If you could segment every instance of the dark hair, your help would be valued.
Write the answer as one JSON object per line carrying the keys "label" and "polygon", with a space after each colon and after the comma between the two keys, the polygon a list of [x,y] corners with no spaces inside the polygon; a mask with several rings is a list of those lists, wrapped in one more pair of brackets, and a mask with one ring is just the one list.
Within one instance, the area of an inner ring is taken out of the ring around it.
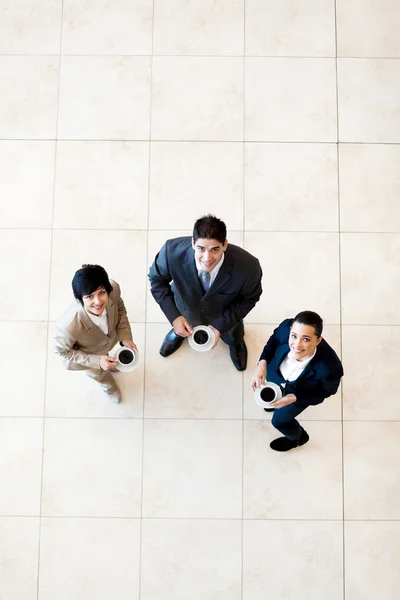
{"label": "dark hair", "polygon": [[321,317],[316,313],[312,311],[302,311],[296,315],[293,322],[297,322],[303,325],[313,326],[317,338],[320,338],[323,330],[323,321]]}
{"label": "dark hair", "polygon": [[209,214],[200,218],[195,222],[193,230],[193,238],[195,242],[200,238],[207,239],[214,239],[224,244],[226,240],[227,235],[227,231],[225,223],[213,215]]}
{"label": "dark hair", "polygon": [[82,298],[93,293],[95,291],[103,286],[109,295],[112,290],[112,286],[109,280],[107,273],[103,267],[96,265],[84,264],[75,274],[72,281],[72,289],[75,297],[82,305],[83,303]]}

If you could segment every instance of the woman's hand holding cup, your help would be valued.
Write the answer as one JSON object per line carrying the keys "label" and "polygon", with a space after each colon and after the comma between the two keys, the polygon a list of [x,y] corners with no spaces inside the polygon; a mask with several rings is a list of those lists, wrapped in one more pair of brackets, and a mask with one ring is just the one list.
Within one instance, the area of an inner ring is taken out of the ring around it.
{"label": "woman's hand holding cup", "polygon": [[261,387],[264,383],[266,379],[267,371],[267,362],[264,360],[260,360],[253,374],[250,386],[254,392],[256,388]]}

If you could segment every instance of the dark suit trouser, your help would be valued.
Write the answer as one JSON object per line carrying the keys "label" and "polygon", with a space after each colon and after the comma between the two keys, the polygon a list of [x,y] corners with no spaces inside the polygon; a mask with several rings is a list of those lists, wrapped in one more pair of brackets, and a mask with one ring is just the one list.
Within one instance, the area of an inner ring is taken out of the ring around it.
{"label": "dark suit trouser", "polygon": [[229,345],[234,344],[238,344],[243,341],[244,335],[244,327],[242,319],[236,325],[226,332],[222,333],[221,338],[225,343]]}
{"label": "dark suit trouser", "polygon": [[272,425],[286,437],[289,439],[294,441],[299,439],[301,434],[302,428],[299,423],[295,418],[309,406],[309,403],[297,401],[282,408],[275,409],[272,419]]}

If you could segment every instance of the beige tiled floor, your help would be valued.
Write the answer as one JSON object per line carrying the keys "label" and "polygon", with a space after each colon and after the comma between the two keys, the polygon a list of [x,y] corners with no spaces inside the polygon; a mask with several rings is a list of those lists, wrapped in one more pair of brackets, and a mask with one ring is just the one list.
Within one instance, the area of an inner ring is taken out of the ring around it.
{"label": "beige tiled floor", "polygon": [[[285,0],[113,0],[4,0],[0,8],[0,328],[5,353],[0,362],[0,594],[1,600],[261,600],[270,597],[279,600],[398,600],[400,536],[400,396],[398,386],[400,315],[400,99],[400,4],[395,0]],[[230,240],[259,256],[264,270],[264,296],[246,321],[250,368],[243,375],[235,371],[223,343],[209,354],[195,356],[187,345],[166,361],[157,352],[168,324],[148,291],[147,268],[165,238],[189,234],[195,218],[209,211],[217,213],[228,225]],[[338,393],[320,406],[307,409],[302,418],[311,438],[305,447],[282,456],[269,450],[269,443],[276,435],[267,413],[260,413],[248,388],[252,367],[273,327],[284,318],[306,308],[320,312],[326,321],[325,336],[343,358],[346,376]],[[124,399],[119,407],[105,401],[94,383],[77,373],[63,371],[49,344],[52,323],[71,300],[70,281],[75,270],[84,262],[99,262],[120,283],[142,359],[136,372],[117,375]]]}

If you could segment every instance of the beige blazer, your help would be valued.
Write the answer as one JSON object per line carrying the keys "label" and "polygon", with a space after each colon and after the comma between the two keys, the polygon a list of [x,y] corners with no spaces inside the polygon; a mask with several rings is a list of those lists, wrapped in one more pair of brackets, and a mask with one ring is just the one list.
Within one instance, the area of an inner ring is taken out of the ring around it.
{"label": "beige blazer", "polygon": [[100,356],[105,355],[121,340],[132,340],[132,334],[125,306],[120,294],[120,286],[114,281],[110,280],[112,287],[107,307],[108,325],[108,334],[104,334],[99,327],[93,323],[81,304],[77,301],[62,315],[55,325],[53,336],[54,351],[62,357],[64,367],[69,370],[78,370],[94,368],[100,369]]}

